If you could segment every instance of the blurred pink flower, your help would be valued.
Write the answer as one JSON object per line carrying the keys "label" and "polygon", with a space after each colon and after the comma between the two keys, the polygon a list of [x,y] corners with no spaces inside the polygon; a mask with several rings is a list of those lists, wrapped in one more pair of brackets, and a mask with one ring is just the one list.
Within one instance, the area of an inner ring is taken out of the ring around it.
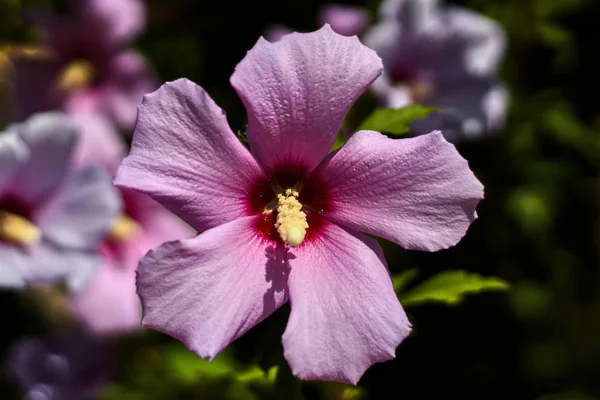
{"label": "blurred pink flower", "polygon": [[102,391],[110,382],[113,368],[110,347],[104,340],[76,331],[59,333],[52,336],[41,338],[24,337],[20,339],[10,347],[6,367],[8,374],[18,386],[25,400],[88,400],[97,399]]}
{"label": "blurred pink flower", "polygon": [[392,140],[375,131],[359,131],[339,150],[328,155],[345,114],[355,101],[382,72],[381,58],[353,37],[340,36],[327,25],[312,34],[288,34],[275,44],[261,38],[236,68],[230,80],[248,111],[248,139],[252,152],[248,151],[229,128],[225,115],[204,90],[185,78],[165,85],[142,100],[131,150],[116,175],[115,185],[146,192],[203,233],[192,239],[169,242],[149,252],[141,261],[137,273],[137,285],[144,307],[143,324],[179,339],[200,357],[210,359],[290,299],[291,313],[283,339],[284,352],[294,374],[301,378],[356,383],[370,365],[393,358],[398,345],[412,329],[394,290],[379,243],[358,231],[386,238],[406,248],[433,251],[452,246],[460,240],[475,217],[475,208],[484,192],[465,161],[439,132],[407,140]]}
{"label": "blurred pink flower", "polygon": [[505,87],[497,78],[497,68],[505,52],[506,38],[502,28],[493,20],[467,9],[450,5],[442,7],[437,0],[385,0],[379,8],[380,21],[366,32],[363,42],[381,56],[385,68],[384,73],[373,85],[372,89],[384,107],[399,108],[412,103],[439,106],[443,109],[433,113],[426,119],[415,121],[411,127],[411,132],[418,135],[429,132],[433,129],[441,129],[448,140],[476,138],[495,133],[503,127],[509,97]]}
{"label": "blurred pink flower", "polygon": [[[366,27],[369,21],[369,16],[367,12],[364,8],[340,4],[330,4],[320,9],[319,16],[319,27],[328,23],[335,32],[345,36],[351,36],[360,34]],[[264,38],[271,42],[275,42],[279,40],[285,35],[293,32],[292,28],[279,24],[275,24],[268,26],[264,33]]]}
{"label": "blurred pink flower", "polygon": [[28,284],[47,283],[64,280],[69,288],[75,291],[83,287],[101,264],[95,250],[107,233],[121,206],[117,191],[111,184],[110,176],[100,169],[91,167],[71,169],[70,162],[77,138],[77,128],[74,122],[62,113],[46,113],[33,116],[23,123],[11,125],[0,136],[0,286],[21,287]]}
{"label": "blurred pink flower", "polygon": [[[135,288],[135,270],[139,261],[147,251],[167,241],[190,237],[194,232],[189,226],[145,194],[122,188],[120,192],[124,207],[121,216],[116,221],[108,237],[100,247],[99,252],[103,259],[103,265],[84,290],[74,295],[71,299],[72,312],[92,331],[99,334],[116,333],[139,329],[142,315],[140,301]],[[76,151],[76,164],[81,165],[101,166],[113,176],[126,152],[125,144],[109,121],[98,115],[86,112],[81,112],[73,116],[81,128],[81,139]]]}
{"label": "blurred pink flower", "polygon": [[135,51],[124,49],[125,45],[143,30],[145,21],[145,6],[138,0],[73,0],[73,15],[69,18],[51,14],[27,13],[24,18],[44,31],[46,49],[36,56],[16,56],[14,61],[16,68],[16,93],[21,115],[28,115],[43,110],[62,108],[70,114],[83,110],[98,112],[108,117],[124,130],[132,130],[137,113],[136,107],[144,94],[155,90],[157,83],[153,72],[142,56]]}
{"label": "blurred pink flower", "polygon": [[338,4],[331,4],[322,8],[319,15],[319,26],[326,24],[330,24],[331,28],[336,32],[343,35],[348,36],[358,35],[365,29],[369,22],[369,16],[367,12],[364,8],[360,7]]}

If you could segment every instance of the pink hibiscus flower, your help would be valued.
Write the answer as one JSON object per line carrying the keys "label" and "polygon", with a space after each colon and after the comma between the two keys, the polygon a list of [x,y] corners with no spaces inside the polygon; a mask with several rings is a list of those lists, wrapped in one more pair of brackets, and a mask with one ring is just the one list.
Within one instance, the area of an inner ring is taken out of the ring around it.
{"label": "pink hibiscus flower", "polygon": [[73,13],[69,18],[54,14],[29,12],[24,18],[45,32],[45,48],[41,55],[29,56],[17,53],[12,57],[16,68],[16,99],[21,116],[45,110],[60,108],[71,115],[81,111],[94,111],[108,117],[122,129],[129,131],[134,125],[137,113],[136,107],[144,95],[157,87],[155,74],[142,55],[133,50],[126,49],[126,45],[145,28],[145,4],[138,0],[78,0],[70,2]]}
{"label": "pink hibiscus flower", "polygon": [[328,155],[343,119],[351,105],[382,72],[381,58],[354,38],[338,35],[327,25],[313,33],[287,35],[274,44],[261,38],[236,68],[230,80],[248,110],[248,137],[251,153],[234,136],[224,114],[204,90],[185,78],[165,85],[143,99],[130,153],[118,170],[115,185],[145,191],[203,233],[194,238],[167,243],[149,252],[139,263],[136,282],[144,307],[143,324],[179,339],[201,357],[209,359],[289,300],[292,311],[283,338],[284,354],[294,374],[301,378],[356,383],[371,364],[394,358],[396,346],[410,333],[410,324],[394,292],[382,250],[375,240],[359,232],[380,236],[409,249],[433,251],[457,244],[476,217],[475,208],[484,190],[454,146],[438,132],[411,139],[393,140],[375,131],[358,131],[341,149]]}
{"label": "pink hibiscus flower", "polygon": [[[124,206],[120,217],[116,219],[108,236],[100,246],[99,252],[103,260],[103,265],[83,291],[72,296],[71,301],[72,310],[88,329],[97,334],[110,334],[136,330],[140,328],[142,310],[135,286],[135,271],[139,261],[147,251],[167,241],[193,236],[193,230],[186,224],[148,196],[132,190],[120,189],[119,193]],[[126,153],[125,144],[109,121],[94,113],[81,112],[72,116],[81,128],[81,135],[76,151],[75,162],[79,165],[91,165],[101,167],[113,176]]]}

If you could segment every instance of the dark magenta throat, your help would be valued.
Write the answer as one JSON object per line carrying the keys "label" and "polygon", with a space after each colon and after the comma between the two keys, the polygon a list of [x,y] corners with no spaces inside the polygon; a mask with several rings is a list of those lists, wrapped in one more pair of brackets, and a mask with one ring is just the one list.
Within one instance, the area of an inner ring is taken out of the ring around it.
{"label": "dark magenta throat", "polygon": [[[253,214],[260,215],[255,225],[256,231],[270,241],[281,242],[279,235],[274,226],[277,216],[276,209],[272,207],[276,200],[277,193],[290,188],[298,189],[299,195],[298,199],[306,213],[309,227],[304,242],[309,241],[314,238],[324,223],[324,219],[319,214],[330,210],[330,205],[327,186],[317,173],[308,173],[306,167],[295,165],[283,165],[274,169],[267,178],[256,182],[249,193],[248,202],[249,211]],[[269,206],[270,211],[265,212]]]}

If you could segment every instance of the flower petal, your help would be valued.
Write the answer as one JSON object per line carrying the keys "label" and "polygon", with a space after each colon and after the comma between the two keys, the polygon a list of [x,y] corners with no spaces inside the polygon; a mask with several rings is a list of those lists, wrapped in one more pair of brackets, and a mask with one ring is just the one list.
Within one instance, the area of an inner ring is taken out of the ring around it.
{"label": "flower petal", "polygon": [[31,156],[30,161],[24,164],[16,172],[10,190],[25,202],[34,203],[57,187],[66,174],[69,167],[72,153],[76,143],[78,129],[74,121],[64,114],[56,112],[50,112],[34,115],[22,124],[14,125],[16,131],[23,142],[28,146]]}
{"label": "flower petal", "polygon": [[430,29],[437,24],[439,0],[385,0],[380,6],[378,11],[381,19],[386,20],[393,20],[401,25],[405,31],[412,33],[420,33]]}
{"label": "flower petal", "polygon": [[142,193],[129,190],[125,190],[121,192],[126,202],[128,215],[138,222],[142,226],[143,234],[138,238],[136,246],[143,253],[138,256],[133,269],[137,266],[137,262],[147,251],[168,241],[190,238],[197,234],[191,227],[148,196]]}
{"label": "flower petal", "polygon": [[433,112],[427,118],[414,121],[411,125],[411,134],[416,135],[425,134],[437,129],[441,130],[447,140],[454,141],[461,139],[476,139],[496,133],[502,128],[508,101],[508,94],[503,85],[494,78],[470,76],[465,75],[458,79],[439,84],[436,93],[424,103],[441,107],[440,111]]}
{"label": "flower petal", "polygon": [[476,218],[475,207],[483,197],[483,187],[453,145],[447,142],[439,132],[409,139],[391,139],[375,131],[359,131],[338,151],[331,154],[315,172],[316,176],[326,184],[330,208],[322,214],[344,226],[388,239],[407,249],[434,251],[453,246],[463,237],[472,221]]}
{"label": "flower petal", "polygon": [[21,275],[19,266],[18,251],[16,247],[0,243],[0,287],[9,288],[21,288],[25,286],[25,281]]}
{"label": "flower petal", "polygon": [[146,10],[143,2],[139,0],[79,0],[75,2],[80,26],[91,32],[87,35],[93,34],[98,42],[103,45],[113,48],[117,48],[124,45],[140,33],[144,29],[145,23],[145,16]]}
{"label": "flower petal", "polygon": [[124,142],[111,122],[97,113],[86,111],[70,115],[80,128],[80,136],[76,148],[74,158],[74,163],[79,166],[94,165],[101,167],[112,174],[115,174],[120,164],[126,153],[126,147]]}
{"label": "flower petal", "polygon": [[128,50],[122,52],[112,59],[107,71],[106,83],[104,83],[106,96],[105,103],[106,113],[112,117],[119,127],[129,132],[133,129],[137,116],[137,106],[142,102],[143,96],[156,90],[159,85],[154,72],[151,67],[142,55],[134,51]]}
{"label": "flower petal", "polygon": [[0,132],[0,198],[2,197],[1,193],[6,186],[12,179],[14,173],[21,165],[29,160],[30,156],[29,150],[25,144],[14,131],[10,129],[5,132]]}
{"label": "flower petal", "polygon": [[115,181],[116,185],[141,191],[148,194],[182,218],[196,229],[201,231],[250,214],[248,194],[256,183],[264,177],[260,167],[229,128],[225,115],[203,89],[185,78],[164,85],[154,93],[144,96],[134,134],[132,148],[119,169]]}
{"label": "flower petal", "polygon": [[66,399],[96,399],[111,380],[112,374],[111,346],[107,341],[96,336],[86,335],[78,330],[64,330],[50,336],[39,339],[28,337],[22,337],[10,347],[5,364],[7,374],[12,378],[21,390],[24,399],[33,400]]}
{"label": "flower petal", "polygon": [[349,36],[358,35],[367,25],[369,21],[369,16],[367,12],[364,8],[339,4],[330,4],[322,9],[319,14],[320,25],[328,23],[335,32],[345,36]]}
{"label": "flower petal", "polygon": [[259,217],[245,217],[211,229],[192,239],[167,243],[149,252],[140,262],[137,272],[137,286],[144,308],[143,325],[168,334],[183,342],[189,349],[201,357],[211,359],[229,344],[265,318],[287,301],[286,278],[286,254],[283,246],[274,247],[255,231],[255,226]]}
{"label": "flower petal", "polygon": [[[67,251],[58,249],[47,243],[25,248],[4,245],[0,247],[0,263],[2,267],[0,286],[11,287],[21,287],[23,283],[32,284],[54,283],[64,281],[72,292],[81,290],[101,265],[99,257],[95,254],[76,251]],[[21,280],[15,280],[15,271],[19,274]]]}
{"label": "flower petal", "polygon": [[464,50],[463,55],[465,68],[471,73],[479,76],[494,73],[505,52],[506,46],[506,37],[502,28],[493,20],[483,15],[464,8],[453,6],[447,6],[441,14],[441,17],[449,38],[463,44]]}
{"label": "flower petal", "polygon": [[294,374],[301,379],[316,379],[356,384],[367,368],[376,363],[394,358],[396,348],[409,333],[411,326],[396,296],[381,248],[375,240],[355,232],[348,231],[332,223],[325,222],[318,234],[311,241],[293,250],[294,256],[288,281],[290,293],[291,315],[283,337],[284,353]]}
{"label": "flower petal", "polygon": [[73,249],[94,250],[104,239],[115,219],[122,212],[122,203],[117,189],[112,185],[110,175],[99,168],[91,167],[87,167],[74,171],[66,177],[62,186],[43,204],[38,209],[32,219],[36,225],[40,227],[46,238],[59,246]]}
{"label": "flower petal", "polygon": [[267,27],[263,33],[263,37],[267,40],[271,42],[276,42],[280,40],[284,36],[293,32],[290,28],[284,25],[278,24],[274,24]]}
{"label": "flower petal", "polygon": [[135,289],[135,269],[122,269],[112,264],[109,262],[104,264],[85,288],[71,298],[71,308],[75,315],[94,333],[101,334],[134,330],[140,328],[141,324],[142,310],[140,301]]}
{"label": "flower petal", "polygon": [[276,43],[270,43],[262,37],[237,66],[230,80],[248,111],[248,138],[252,151],[267,173],[279,165],[297,164],[310,170],[317,166],[331,148],[345,115],[353,103],[382,72],[381,60],[373,51],[362,45],[356,37],[344,37],[334,32],[328,24],[318,31],[306,34],[294,33],[285,36]]}

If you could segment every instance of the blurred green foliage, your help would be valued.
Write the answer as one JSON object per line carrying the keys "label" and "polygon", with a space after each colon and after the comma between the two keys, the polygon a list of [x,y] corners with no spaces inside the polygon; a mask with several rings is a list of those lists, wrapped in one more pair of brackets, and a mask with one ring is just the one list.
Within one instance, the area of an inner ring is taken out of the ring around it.
{"label": "blurred green foliage", "polygon": [[[448,270],[440,273],[431,277],[408,291],[404,291],[400,289],[403,285],[402,281],[406,279],[406,272],[397,278],[393,277],[394,285],[402,305],[408,307],[427,303],[440,303],[454,306],[463,301],[465,295],[488,291],[508,290],[509,285],[501,279],[493,277],[483,277],[477,274],[459,270]],[[413,269],[411,271],[417,271]]]}
{"label": "blurred green foliage", "polygon": [[413,121],[427,117],[433,111],[437,110],[437,107],[429,107],[416,104],[411,104],[398,109],[386,108],[377,108],[363,121],[357,130],[370,130],[397,135],[407,134],[410,130],[409,125]]}

